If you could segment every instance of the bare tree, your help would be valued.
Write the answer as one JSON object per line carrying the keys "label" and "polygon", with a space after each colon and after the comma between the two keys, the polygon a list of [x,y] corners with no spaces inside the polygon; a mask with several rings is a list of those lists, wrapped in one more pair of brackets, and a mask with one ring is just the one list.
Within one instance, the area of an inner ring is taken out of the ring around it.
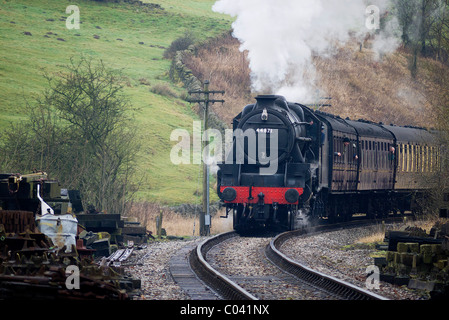
{"label": "bare tree", "polygon": [[122,213],[131,191],[135,188],[132,177],[136,153],[139,147],[136,137],[136,132],[131,122],[134,109],[130,107],[127,100],[122,93],[122,77],[120,73],[106,68],[102,61],[94,62],[89,59],[82,58],[78,61],[71,60],[64,70],[56,76],[45,74],[49,87],[33,104],[27,107],[30,111],[28,122],[16,125],[4,133],[5,142],[1,149],[3,156],[3,170],[28,171],[35,169],[44,170],[61,181],[66,187],[80,189],[85,202],[93,205],[98,209],[109,212]]}
{"label": "bare tree", "polygon": [[409,48],[412,54],[410,64],[410,70],[413,77],[417,76],[418,60],[419,55],[429,57],[433,57],[442,61],[447,62],[449,49],[449,0],[393,0],[395,12],[402,30],[402,39],[404,47]]}

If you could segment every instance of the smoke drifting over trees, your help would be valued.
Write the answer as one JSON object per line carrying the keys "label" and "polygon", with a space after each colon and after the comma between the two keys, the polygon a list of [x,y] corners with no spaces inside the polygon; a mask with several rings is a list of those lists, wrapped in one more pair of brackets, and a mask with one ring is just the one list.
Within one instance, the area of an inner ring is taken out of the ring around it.
{"label": "smoke drifting over trees", "polygon": [[[214,11],[230,15],[237,18],[233,24],[233,34],[241,43],[240,51],[247,50],[251,73],[252,91],[259,93],[273,93],[281,94],[292,100],[307,102],[313,101],[320,95],[319,86],[315,82],[315,71],[312,61],[313,56],[329,56],[340,46],[352,39],[362,42],[368,35],[373,39],[372,48],[375,59],[380,59],[386,54],[393,52],[402,44],[416,50],[415,59],[410,64],[411,73],[416,75],[418,53],[425,55],[436,54],[441,60],[449,47],[448,39],[443,29],[448,27],[447,0],[378,0],[374,1],[354,0],[285,0],[280,2],[272,0],[218,0],[213,7]],[[368,28],[375,12],[379,18],[379,28]],[[366,10],[371,4],[378,8],[378,12]]]}
{"label": "smoke drifting over trees", "polygon": [[[248,50],[248,56],[250,63],[253,91],[258,92],[269,91],[284,95],[291,100],[311,101],[315,95],[316,85],[307,79],[313,79],[314,70],[312,62],[313,55],[325,56],[331,54],[339,44],[344,44],[353,36],[363,39],[370,31],[366,26],[367,17],[365,14],[367,6],[362,0],[345,0],[341,1],[325,0],[318,1],[314,0],[291,0],[282,2],[270,0],[241,1],[235,0],[218,0],[212,10],[236,16],[236,20],[233,25],[234,35],[241,43],[241,50]],[[386,6],[383,2],[379,3],[379,9],[385,11]]]}

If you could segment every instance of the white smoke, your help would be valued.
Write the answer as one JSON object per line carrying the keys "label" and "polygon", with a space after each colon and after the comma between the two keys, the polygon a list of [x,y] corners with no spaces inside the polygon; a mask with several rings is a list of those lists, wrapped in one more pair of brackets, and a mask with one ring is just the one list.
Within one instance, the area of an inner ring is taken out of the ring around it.
{"label": "white smoke", "polygon": [[[251,70],[252,90],[258,93],[274,93],[283,95],[290,100],[308,102],[316,99],[316,85],[309,79],[314,79],[315,70],[312,63],[313,55],[325,56],[333,53],[337,44],[345,43],[350,39],[350,35],[362,38],[369,32],[366,26],[366,13],[367,3],[363,0],[218,0],[213,7],[213,11],[231,15],[237,18],[233,24],[233,34],[241,43],[240,51],[247,50]],[[388,36],[379,37],[380,41],[375,43],[375,48],[385,53],[393,48],[397,44]],[[376,0],[369,3],[379,6],[382,14],[387,8],[388,0]]]}

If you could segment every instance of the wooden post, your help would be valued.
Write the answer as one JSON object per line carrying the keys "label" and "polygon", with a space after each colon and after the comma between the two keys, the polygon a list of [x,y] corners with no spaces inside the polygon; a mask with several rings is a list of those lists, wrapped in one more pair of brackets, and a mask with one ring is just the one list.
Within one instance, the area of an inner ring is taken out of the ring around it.
{"label": "wooden post", "polygon": [[[210,225],[209,198],[209,168],[207,164],[203,161],[203,183],[202,206],[202,210],[200,213],[200,236],[208,236],[210,233]],[[204,94],[204,99],[190,99],[189,102],[204,103],[204,120],[203,131],[206,136],[202,139],[204,142],[202,150],[203,150],[208,140],[207,133],[208,126],[209,108],[209,103],[214,103],[219,102],[224,103],[224,100],[218,100],[210,99],[210,94],[224,94],[224,91],[209,91],[209,80],[205,80],[204,83],[203,91],[190,91],[189,94]]]}
{"label": "wooden post", "polygon": [[[205,236],[209,235],[210,231],[209,226],[205,224],[206,217],[209,213],[209,197],[208,170],[208,166],[203,160],[203,182],[202,205],[202,209],[200,219],[200,235]],[[204,83],[204,90],[203,88],[204,94],[205,105],[204,112],[204,122],[203,133],[205,136],[203,140],[203,145],[202,149],[204,153],[204,151],[206,144],[208,140],[207,131],[208,127],[209,107],[209,82],[207,79]]]}
{"label": "wooden post", "polygon": [[160,215],[156,218],[156,222],[157,234],[158,238],[161,238],[162,236],[162,228],[163,214],[161,209],[160,211]]}

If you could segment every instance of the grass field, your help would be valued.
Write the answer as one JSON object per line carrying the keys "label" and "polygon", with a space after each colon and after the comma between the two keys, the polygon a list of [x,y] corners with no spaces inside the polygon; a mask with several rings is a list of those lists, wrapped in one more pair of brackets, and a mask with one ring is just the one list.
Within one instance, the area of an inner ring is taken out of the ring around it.
{"label": "grass field", "polygon": [[[221,34],[230,29],[230,18],[210,11],[214,1],[204,0],[168,0],[150,1],[161,5],[164,10],[152,9],[124,3],[104,3],[96,1],[80,0],[72,3],[55,0],[11,1],[2,0],[0,6],[0,129],[7,129],[9,124],[26,119],[25,99],[32,102],[34,96],[43,92],[47,86],[42,72],[57,73],[73,58],[84,56],[102,60],[109,69],[121,69],[125,77],[125,93],[133,107],[138,109],[135,122],[143,148],[139,156],[137,181],[141,182],[141,188],[135,196],[139,199],[170,204],[200,201],[192,195],[198,188],[199,167],[194,165],[179,167],[170,163],[170,151],[174,142],[169,141],[172,129],[182,128],[192,131],[192,122],[199,119],[189,104],[179,97],[185,96],[184,90],[172,84],[167,76],[171,61],[163,58],[164,51],[173,41],[189,31],[200,41]],[[66,29],[67,16],[66,8],[69,4],[78,5],[80,12],[80,29]],[[173,95],[154,94],[150,89],[157,85],[162,85],[169,88]]]}

